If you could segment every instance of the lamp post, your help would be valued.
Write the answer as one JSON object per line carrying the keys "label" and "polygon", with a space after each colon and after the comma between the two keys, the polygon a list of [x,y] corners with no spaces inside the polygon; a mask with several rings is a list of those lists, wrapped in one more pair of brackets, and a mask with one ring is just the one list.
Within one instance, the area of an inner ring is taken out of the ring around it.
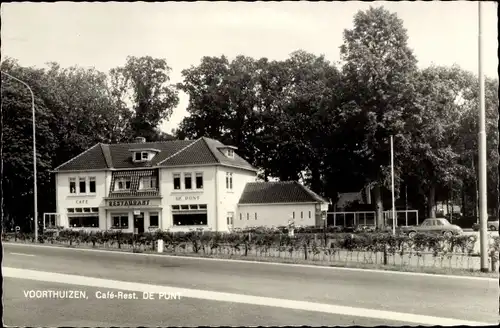
{"label": "lamp post", "polygon": [[1,73],[13,79],[27,87],[31,94],[32,116],[33,150],[33,165],[34,183],[33,187],[34,197],[34,221],[35,229],[34,227],[35,238],[35,242],[38,242],[38,220],[37,197],[37,175],[36,144],[36,135],[35,116],[35,112],[34,95],[32,90],[30,86],[25,82],[5,72],[1,71]]}
{"label": "lamp post", "polygon": [[488,265],[487,222],[488,217],[487,210],[487,170],[486,143],[485,120],[485,93],[484,76],[482,64],[482,13],[482,3],[480,0],[478,3],[478,68],[479,86],[479,131],[478,135],[479,143],[479,194],[480,226],[480,257],[481,271],[485,272],[489,271]]}
{"label": "lamp post", "polygon": [[391,175],[392,195],[392,222],[393,220],[392,229],[393,235],[397,234],[396,233],[396,221],[397,219],[396,214],[395,201],[394,180],[394,158],[393,141],[393,137],[392,134],[390,138],[391,158]]}

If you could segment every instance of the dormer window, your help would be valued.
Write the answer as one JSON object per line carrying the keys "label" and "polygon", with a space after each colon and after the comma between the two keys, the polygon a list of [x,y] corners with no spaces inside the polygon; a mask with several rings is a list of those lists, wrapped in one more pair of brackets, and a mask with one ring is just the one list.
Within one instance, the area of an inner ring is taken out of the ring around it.
{"label": "dormer window", "polygon": [[154,156],[160,152],[160,150],[151,148],[142,148],[140,149],[132,149],[129,151],[133,152],[133,157],[132,155],[133,162],[144,162],[152,160]]}
{"label": "dormer window", "polygon": [[227,149],[226,155],[227,153],[227,157],[232,158],[234,158],[234,150],[232,149]]}

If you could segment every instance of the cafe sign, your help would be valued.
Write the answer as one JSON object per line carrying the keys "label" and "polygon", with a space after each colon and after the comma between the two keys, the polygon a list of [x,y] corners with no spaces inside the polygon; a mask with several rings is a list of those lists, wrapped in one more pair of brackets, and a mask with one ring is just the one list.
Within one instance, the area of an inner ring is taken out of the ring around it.
{"label": "cafe sign", "polygon": [[108,205],[112,207],[131,206],[146,206],[150,205],[150,200],[114,200],[108,202]]}

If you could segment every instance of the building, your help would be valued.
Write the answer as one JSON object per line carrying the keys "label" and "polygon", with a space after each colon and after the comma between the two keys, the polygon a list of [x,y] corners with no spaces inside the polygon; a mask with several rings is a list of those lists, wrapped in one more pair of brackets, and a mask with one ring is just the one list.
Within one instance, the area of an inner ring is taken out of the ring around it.
{"label": "building", "polygon": [[182,231],[195,227],[220,231],[227,231],[237,209],[237,203],[247,183],[256,181],[256,169],[237,154],[235,147],[225,145],[213,139],[203,137],[196,140],[176,140],[161,142],[146,142],[144,138],[137,138],[136,143],[122,144],[97,144],[65,163],[54,169],[56,185],[56,212],[57,222],[44,222],[45,225],[56,225],[65,227],[106,230],[111,229],[119,229],[125,232],[141,232],[156,229]]}
{"label": "building", "polygon": [[260,226],[286,226],[291,219],[296,225],[305,226],[324,226],[329,202],[298,182],[250,182],[247,183],[238,203],[238,215],[233,224],[233,228],[242,228]]}

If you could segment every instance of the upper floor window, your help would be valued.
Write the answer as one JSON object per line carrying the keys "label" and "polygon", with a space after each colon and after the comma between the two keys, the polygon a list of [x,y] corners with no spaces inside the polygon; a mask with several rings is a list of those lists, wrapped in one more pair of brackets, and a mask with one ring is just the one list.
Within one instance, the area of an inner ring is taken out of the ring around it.
{"label": "upper floor window", "polygon": [[150,159],[149,157],[149,153],[145,151],[138,151],[134,153],[134,160],[135,162],[139,162],[146,161]]}
{"label": "upper floor window", "polygon": [[231,190],[233,189],[233,173],[227,172],[226,175],[226,189]]}
{"label": "upper floor window", "polygon": [[131,186],[131,182],[130,178],[120,178],[115,181],[115,190],[121,191],[124,190],[130,190]]}
{"label": "upper floor window", "polygon": [[196,189],[203,189],[203,173],[199,172],[197,173],[196,174]]}
{"label": "upper floor window", "polygon": [[173,176],[174,189],[176,190],[180,190],[181,188],[181,174],[179,173],[174,173]]}
{"label": "upper floor window", "polygon": [[184,183],[185,189],[189,190],[192,189],[192,174],[190,173],[184,173]]}
{"label": "upper floor window", "polygon": [[70,192],[71,194],[75,194],[76,192],[76,178],[69,178],[69,184]]}
{"label": "upper floor window", "polygon": [[139,189],[143,189],[141,190],[148,189],[156,189],[156,177],[142,177],[140,180],[139,185]]}
{"label": "upper floor window", "polygon": [[89,180],[89,192],[91,193],[95,193],[96,191],[96,177],[90,177]]}
{"label": "upper floor window", "polygon": [[86,193],[86,178],[84,177],[80,177],[79,180],[79,193]]}
{"label": "upper floor window", "polygon": [[234,150],[232,149],[227,149],[227,156],[231,158],[234,158]]}

